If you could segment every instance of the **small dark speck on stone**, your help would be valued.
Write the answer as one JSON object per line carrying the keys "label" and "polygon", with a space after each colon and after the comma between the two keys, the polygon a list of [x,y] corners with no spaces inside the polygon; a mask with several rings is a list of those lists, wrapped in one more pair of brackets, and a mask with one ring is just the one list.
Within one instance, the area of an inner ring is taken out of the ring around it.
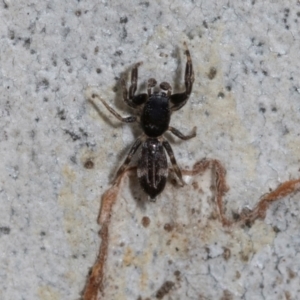
{"label": "small dark speck on stone", "polygon": [[93,169],[94,167],[94,162],[90,159],[89,159],[84,163],[84,167],[87,169]]}
{"label": "small dark speck on stone", "polygon": [[227,91],[231,91],[232,87],[229,85],[226,86]]}
{"label": "small dark speck on stone", "polygon": [[73,132],[69,131],[70,130],[65,130],[64,132],[69,135],[72,139],[73,141],[77,141],[77,140],[81,139],[81,137]]}
{"label": "small dark speck on stone", "polygon": [[238,221],[240,218],[240,214],[235,212],[232,212],[232,216],[233,220]]}
{"label": "small dark speck on stone", "polygon": [[120,22],[121,24],[125,24],[129,21],[128,20],[127,16],[122,17],[120,18]]}
{"label": "small dark speck on stone", "polygon": [[228,248],[224,247],[223,252],[223,256],[222,254],[223,257],[226,261],[229,260],[230,256],[231,258],[231,250]]}
{"label": "small dark speck on stone", "polygon": [[224,98],[225,96],[226,95],[222,92],[219,92],[218,94],[218,98]]}
{"label": "small dark speck on stone", "polygon": [[145,27],[143,27],[143,30],[145,31],[149,30]]}
{"label": "small dark speck on stone", "polygon": [[145,215],[142,219],[142,225],[146,228],[149,226],[150,222],[150,218],[146,216]]}
{"label": "small dark speck on stone", "polygon": [[284,127],[283,132],[282,131],[283,135],[287,135],[289,133],[289,129],[286,127]]}
{"label": "small dark speck on stone", "polygon": [[126,39],[127,35],[127,31],[125,27],[124,28],[123,26],[122,31],[120,34],[121,39]]}
{"label": "small dark speck on stone", "polygon": [[268,74],[268,72],[264,70],[262,71],[263,75],[267,76]]}
{"label": "small dark speck on stone", "polygon": [[72,161],[75,165],[77,163],[76,156],[75,157],[74,155],[70,157],[71,163]]}
{"label": "small dark speck on stone", "polygon": [[149,7],[150,3],[147,1],[143,2],[141,2],[138,4],[147,8]]}
{"label": "small dark speck on stone", "polygon": [[285,29],[289,30],[290,27],[287,25],[286,24]]}
{"label": "small dark speck on stone", "polygon": [[31,39],[30,38],[26,38],[24,41],[24,47],[27,49],[29,49],[31,43]]}
{"label": "small dark speck on stone", "polygon": [[42,89],[46,90],[47,88],[48,90],[49,85],[49,81],[45,78],[41,79],[37,84],[36,89],[38,91]]}
{"label": "small dark speck on stone", "polygon": [[277,112],[277,108],[275,107],[274,106],[271,110],[273,111],[271,112]]}
{"label": "small dark speck on stone", "polygon": [[79,128],[79,130],[82,135],[82,136],[87,137],[88,137],[88,133],[82,128]]}
{"label": "small dark speck on stone", "polygon": [[64,61],[66,65],[66,66],[70,66],[71,64],[69,60],[68,59],[64,59]]}
{"label": "small dark speck on stone", "polygon": [[82,15],[80,14],[82,14],[80,10],[77,10],[75,13],[75,15],[78,17]]}
{"label": "small dark speck on stone", "polygon": [[208,25],[206,21],[204,19],[203,24],[203,25],[207,30],[208,26]]}
{"label": "small dark speck on stone", "polygon": [[65,110],[60,108],[57,108],[57,115],[60,119],[61,120],[66,120]]}
{"label": "small dark speck on stone", "polygon": [[65,39],[67,37],[71,30],[69,27],[66,27],[62,29],[62,35]]}
{"label": "small dark speck on stone", "polygon": [[96,55],[99,51],[99,46],[96,46],[94,50],[94,54]]}
{"label": "small dark speck on stone", "polygon": [[259,286],[260,289],[263,289],[264,288],[264,284],[260,283]]}
{"label": "small dark speck on stone", "polygon": [[166,223],[164,226],[164,230],[168,232],[171,232],[173,228],[173,227],[170,223]]}
{"label": "small dark speck on stone", "polygon": [[101,68],[97,68],[96,70],[97,74],[100,74],[102,72]]}
{"label": "small dark speck on stone", "polygon": [[15,36],[15,32],[13,30],[9,30],[9,34],[8,34],[10,39],[13,40],[14,40]]}
{"label": "small dark speck on stone", "polygon": [[266,112],[266,108],[262,107],[260,107],[259,110],[259,112],[264,113]]}
{"label": "small dark speck on stone", "polygon": [[116,56],[120,56],[124,53],[123,52],[122,50],[118,50],[113,54]]}
{"label": "small dark speck on stone", "polygon": [[297,17],[300,17],[300,11],[298,12],[297,13]]}
{"label": "small dark speck on stone", "polygon": [[0,227],[0,234],[8,235],[10,233],[11,229],[9,227],[3,226],[4,227]]}
{"label": "small dark speck on stone", "polygon": [[83,59],[87,60],[87,58],[86,54],[83,53],[81,56]]}
{"label": "small dark speck on stone", "polygon": [[55,68],[57,65],[57,58],[55,54],[53,54],[52,57],[51,61],[52,59],[52,64]]}
{"label": "small dark speck on stone", "polygon": [[284,11],[285,14],[288,15],[290,11],[290,9],[289,8],[285,8]]}
{"label": "small dark speck on stone", "polygon": [[47,234],[43,231],[41,231],[40,234],[41,236],[45,236]]}
{"label": "small dark speck on stone", "polygon": [[169,292],[173,287],[175,284],[175,283],[171,281],[167,281],[165,282],[164,282],[162,286],[159,289],[156,294],[156,298],[159,299],[163,299],[165,295],[169,293]]}
{"label": "small dark speck on stone", "polygon": [[175,276],[178,277],[182,274],[181,273],[179,270],[176,270],[174,273]]}
{"label": "small dark speck on stone", "polygon": [[223,292],[223,294],[221,298],[219,299],[222,300],[233,300],[233,295],[230,293],[231,292],[225,289]]}
{"label": "small dark speck on stone", "polygon": [[208,74],[208,78],[211,80],[214,79],[217,73],[217,71],[215,67],[211,67]]}

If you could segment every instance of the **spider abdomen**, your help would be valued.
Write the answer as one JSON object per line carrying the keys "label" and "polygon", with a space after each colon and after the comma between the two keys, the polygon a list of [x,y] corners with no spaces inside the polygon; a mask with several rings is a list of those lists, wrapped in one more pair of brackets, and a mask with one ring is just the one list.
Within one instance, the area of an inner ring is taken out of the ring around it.
{"label": "spider abdomen", "polygon": [[163,93],[161,94],[153,94],[145,104],[141,116],[141,125],[143,130],[147,136],[152,137],[157,137],[161,136],[164,132],[168,130],[170,119],[169,98]]}
{"label": "spider abdomen", "polygon": [[159,140],[154,138],[148,138],[142,145],[141,154],[138,163],[137,173],[139,180],[141,186],[146,193],[153,199],[160,193],[161,193],[165,186],[168,174],[168,168],[167,159],[164,148]]}

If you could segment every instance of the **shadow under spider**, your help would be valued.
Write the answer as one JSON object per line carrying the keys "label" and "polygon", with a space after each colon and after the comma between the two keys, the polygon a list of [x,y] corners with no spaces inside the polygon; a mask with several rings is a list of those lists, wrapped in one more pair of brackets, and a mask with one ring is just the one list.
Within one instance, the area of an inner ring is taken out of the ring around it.
{"label": "shadow under spider", "polygon": [[[269,205],[278,200],[300,190],[300,179],[290,180],[282,183],[274,190],[262,196],[256,206],[251,210],[245,210],[234,218],[234,220],[230,220],[225,216],[223,204],[223,197],[229,189],[226,183],[226,171],[220,161],[215,159],[204,159],[195,163],[192,170],[182,170],[182,174],[190,176],[202,175],[206,170],[211,169],[213,174],[213,181],[215,188],[215,205],[217,212],[218,218],[224,227],[240,224],[245,224],[249,225],[253,224],[256,219],[264,219]],[[109,229],[112,213],[112,209],[118,197],[122,181],[126,174],[135,170],[136,172],[136,167],[130,167],[121,174],[116,180],[113,186],[108,189],[103,195],[98,219],[98,223],[102,226],[100,232],[101,242],[98,257],[87,280],[83,295],[83,300],[97,300],[101,299],[104,293],[103,285],[104,277],[104,269],[108,253],[109,239]]]}

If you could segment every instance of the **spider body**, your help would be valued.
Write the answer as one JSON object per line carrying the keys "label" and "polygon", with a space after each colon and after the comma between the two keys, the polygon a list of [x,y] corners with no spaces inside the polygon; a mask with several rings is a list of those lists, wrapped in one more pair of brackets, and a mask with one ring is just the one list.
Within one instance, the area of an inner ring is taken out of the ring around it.
{"label": "spider body", "polygon": [[168,173],[168,166],[166,152],[170,158],[174,171],[183,186],[184,183],[182,177],[181,171],[177,164],[173,151],[169,143],[163,136],[166,131],[170,131],[175,135],[183,140],[187,140],[196,136],[196,127],[193,128],[193,132],[188,135],[184,135],[179,131],[173,127],[169,126],[172,113],[185,105],[191,93],[194,80],[194,75],[190,53],[185,43],[187,60],[185,71],[185,91],[181,93],[172,94],[172,89],[169,83],[163,82],[160,84],[161,92],[152,92],[157,82],[152,78],[148,80],[147,93],[135,95],[137,87],[138,68],[142,63],[137,63],[132,70],[131,75],[131,84],[128,92],[125,80],[122,78],[123,94],[123,99],[127,105],[138,111],[139,117],[129,116],[131,117],[122,117],[101,98],[97,95],[93,94],[92,98],[98,97],[106,108],[116,117],[123,122],[139,122],[143,131],[142,135],[138,137],[130,150],[123,164],[119,169],[117,173],[116,178],[124,172],[128,166],[132,157],[141,145],[141,152],[138,160],[137,173],[141,187],[148,194],[152,200],[156,198],[156,196],[162,192],[166,184]]}

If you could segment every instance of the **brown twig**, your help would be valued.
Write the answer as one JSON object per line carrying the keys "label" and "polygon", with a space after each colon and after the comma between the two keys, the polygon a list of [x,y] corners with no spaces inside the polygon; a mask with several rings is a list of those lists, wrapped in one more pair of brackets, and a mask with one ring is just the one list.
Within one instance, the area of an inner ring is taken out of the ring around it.
{"label": "brown twig", "polygon": [[[215,159],[203,159],[195,164],[192,170],[184,170],[181,172],[185,175],[194,176],[203,174],[209,167],[213,173],[213,180],[215,187],[215,196],[218,213],[220,221],[224,226],[229,226],[248,222],[252,223],[257,219],[264,219],[268,208],[271,203],[300,190],[300,179],[287,181],[281,184],[273,191],[263,196],[253,210],[239,216],[238,220],[229,220],[225,215],[223,204],[223,198],[229,189],[226,182],[226,171],[221,162]],[[98,219],[98,223],[102,226],[100,233],[101,241],[98,257],[93,267],[85,288],[83,296],[83,300],[99,300],[102,298],[104,291],[103,285],[105,262],[106,264],[109,242],[109,228],[113,206],[115,203],[119,194],[120,186],[125,174],[135,169],[135,167],[131,167],[117,177],[112,187],[107,190],[102,197],[101,207]]]}

